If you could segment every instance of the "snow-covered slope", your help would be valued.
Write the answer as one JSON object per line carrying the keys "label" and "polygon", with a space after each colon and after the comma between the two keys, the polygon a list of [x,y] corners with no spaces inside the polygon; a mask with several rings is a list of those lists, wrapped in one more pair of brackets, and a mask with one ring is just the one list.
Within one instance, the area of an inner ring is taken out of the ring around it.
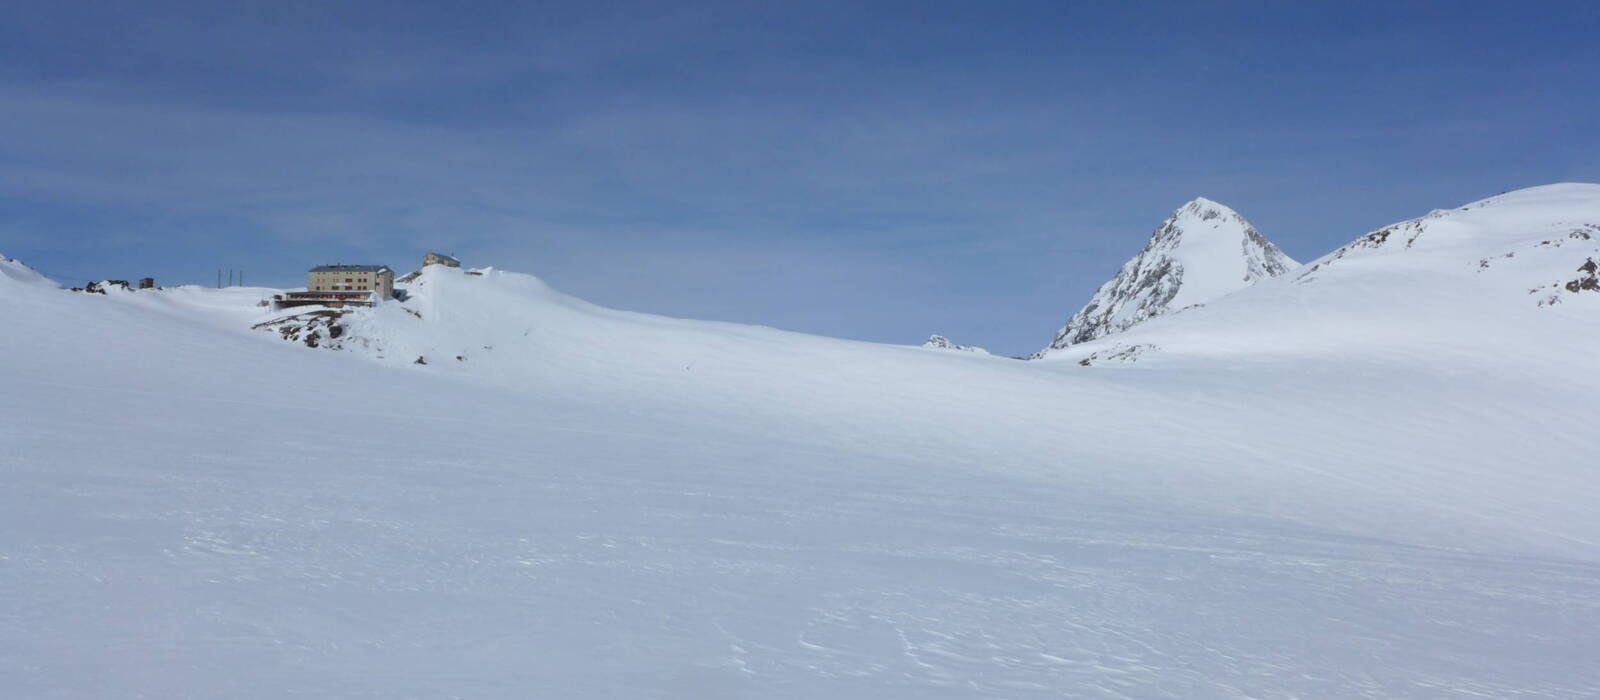
{"label": "snow-covered slope", "polygon": [[760,697],[765,698],[1580,697],[1600,692],[1600,522],[1590,410],[1599,391],[1600,293],[1582,288],[1540,305],[1590,255],[1600,187],[1568,186],[1526,191],[1426,219],[1419,239],[1404,231],[1324,258],[1319,266],[1058,354],[1112,352],[1120,341],[1149,345],[1138,360],[1024,362],[606,310],[558,293],[529,275],[430,268],[410,286],[411,300],[347,314],[334,351],[250,329],[276,316],[253,304],[273,290],[179,288],[77,295],[21,273],[0,275],[0,686],[19,697]]}
{"label": "snow-covered slope", "polygon": [[54,288],[59,286],[20,261],[0,254],[0,277],[9,282],[28,285],[42,285]]}
{"label": "snow-covered slope", "polygon": [[1283,274],[1299,266],[1232,209],[1202,197],[1181,206],[1155,230],[1145,248],[1122,267],[1118,274],[1100,287],[1088,303],[1067,321],[1047,348],[1034,356],[1040,358],[1051,351],[1114,334],[1154,316],[1205,303],[1265,279]]}

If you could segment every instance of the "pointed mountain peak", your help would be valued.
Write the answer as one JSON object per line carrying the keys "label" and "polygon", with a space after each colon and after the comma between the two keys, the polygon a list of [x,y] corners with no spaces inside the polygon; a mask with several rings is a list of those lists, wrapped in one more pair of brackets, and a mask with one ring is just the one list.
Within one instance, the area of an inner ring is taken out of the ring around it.
{"label": "pointed mountain peak", "polygon": [[1247,222],[1233,209],[1216,201],[1203,197],[1197,197],[1175,210],[1171,218],[1175,219],[1191,217],[1204,221],[1221,220],[1238,220],[1248,226]]}
{"label": "pointed mountain peak", "polygon": [[1144,249],[1124,265],[1117,275],[1100,287],[1092,299],[1065,323],[1048,348],[1034,356],[1119,332],[1154,316],[1210,301],[1264,279],[1281,275],[1299,266],[1230,207],[1199,196],[1176,210],[1154,231]]}

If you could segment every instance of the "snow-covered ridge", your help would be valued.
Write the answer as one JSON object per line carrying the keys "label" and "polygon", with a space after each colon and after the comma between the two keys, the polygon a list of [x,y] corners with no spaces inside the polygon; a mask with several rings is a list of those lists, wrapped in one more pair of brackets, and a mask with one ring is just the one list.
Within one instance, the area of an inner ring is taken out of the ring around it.
{"label": "snow-covered ridge", "polygon": [[58,284],[36,271],[19,260],[0,254],[0,277],[13,281],[25,284],[36,285],[59,288]]}
{"label": "snow-covered ridge", "polygon": [[1375,267],[1414,268],[1419,274],[1430,270],[1458,272],[1466,268],[1481,273],[1493,271],[1483,283],[1492,285],[1505,278],[1499,273],[1516,270],[1538,305],[1560,303],[1561,295],[1552,290],[1564,290],[1570,281],[1577,288],[1565,291],[1585,291],[1582,279],[1591,256],[1600,254],[1600,184],[1561,183],[1505,193],[1452,209],[1431,211],[1424,216],[1379,228],[1305,266],[1293,279],[1302,284],[1316,282],[1345,269],[1369,270]]}
{"label": "snow-covered ridge", "polygon": [[1286,273],[1298,265],[1231,208],[1204,198],[1197,198],[1178,209],[1156,229],[1142,251],[1127,262],[1115,276],[1099,288],[1090,301],[1064,324],[1048,347],[1034,357],[1122,331],[1149,318],[1210,301],[1260,281]]}

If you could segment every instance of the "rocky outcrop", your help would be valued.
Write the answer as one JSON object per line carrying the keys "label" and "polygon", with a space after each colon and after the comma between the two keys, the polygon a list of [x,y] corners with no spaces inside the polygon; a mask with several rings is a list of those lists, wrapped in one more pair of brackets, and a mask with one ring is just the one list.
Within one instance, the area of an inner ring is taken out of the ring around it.
{"label": "rocky outcrop", "polygon": [[277,332],[285,341],[300,342],[311,348],[323,347],[329,349],[338,349],[341,345],[339,338],[345,335],[345,329],[340,320],[346,312],[331,310],[318,310],[309,312],[282,317],[253,326],[254,330]]}
{"label": "rocky outcrop", "polygon": [[117,288],[127,291],[132,291],[130,283],[124,280],[105,280],[101,281],[89,281],[85,286],[71,288],[72,292],[106,294],[108,289]]}
{"label": "rocky outcrop", "polygon": [[965,352],[986,355],[991,354],[985,349],[980,347],[974,346],[959,345],[952,342],[947,338],[941,335],[931,335],[925,343],[921,347],[932,349]]}

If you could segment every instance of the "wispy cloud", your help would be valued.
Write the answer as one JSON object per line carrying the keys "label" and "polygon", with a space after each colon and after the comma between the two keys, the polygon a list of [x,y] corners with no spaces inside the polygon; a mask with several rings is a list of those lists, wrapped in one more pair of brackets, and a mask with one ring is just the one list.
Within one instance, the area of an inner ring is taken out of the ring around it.
{"label": "wispy cloud", "polygon": [[[1297,257],[1312,257],[1385,222],[1540,180],[1600,179],[1591,166],[1600,155],[1582,120],[1600,99],[1580,85],[1595,61],[1572,58],[1581,42],[1550,40],[1576,25],[1570,7],[1536,18],[1474,7],[1442,17],[1387,7],[1338,12],[1318,7],[1146,10],[1106,4],[1044,4],[999,11],[968,3],[794,5],[751,3],[502,6],[469,12],[434,6],[267,3],[222,6],[160,1],[126,6],[25,8],[0,27],[0,244],[47,258],[128,262],[175,277],[243,263],[288,282],[309,260],[363,258],[399,262],[423,248],[442,248],[542,274],[563,289],[613,305],[911,342],[934,330],[1010,353],[1029,351],[1177,205],[1198,194],[1229,202]],[[1472,29],[1493,19],[1507,35],[1500,44],[1473,44]]]}

